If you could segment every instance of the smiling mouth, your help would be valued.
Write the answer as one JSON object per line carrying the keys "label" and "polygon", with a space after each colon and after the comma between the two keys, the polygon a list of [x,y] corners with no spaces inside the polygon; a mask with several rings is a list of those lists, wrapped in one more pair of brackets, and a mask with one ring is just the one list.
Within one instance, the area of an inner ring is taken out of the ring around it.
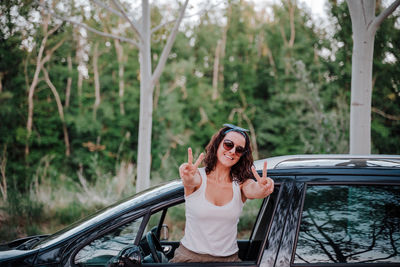
{"label": "smiling mouth", "polygon": [[233,160],[233,158],[227,155],[223,155],[226,157],[231,160]]}

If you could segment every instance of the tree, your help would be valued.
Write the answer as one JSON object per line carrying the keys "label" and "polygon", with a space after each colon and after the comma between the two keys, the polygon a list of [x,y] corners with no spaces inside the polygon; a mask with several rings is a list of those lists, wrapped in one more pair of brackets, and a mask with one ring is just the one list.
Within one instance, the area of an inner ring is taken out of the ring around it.
{"label": "tree", "polygon": [[111,0],[115,8],[97,0],[91,0],[96,4],[128,22],[139,41],[132,39],[97,30],[85,24],[58,15],[53,11],[41,4],[41,6],[46,8],[49,12],[58,18],[74,24],[100,35],[128,42],[135,45],[139,49],[140,53],[139,59],[140,65],[140,111],[139,126],[137,174],[136,188],[137,192],[141,191],[149,187],[150,183],[151,151],[152,122],[153,104],[153,93],[154,87],[162,73],[176,36],[187,6],[189,0],[186,0],[180,9],[179,15],[169,36],[158,61],[156,68],[152,72],[151,39],[152,34],[163,26],[163,24],[151,29],[150,7],[148,0],[142,0],[142,11],[141,26],[134,18],[130,18],[119,0]]}
{"label": "tree", "polygon": [[375,14],[376,4],[374,0],[347,0],[347,4],[349,9],[352,23],[353,39],[352,71],[351,86],[350,126],[350,154],[369,154],[371,151],[371,111],[372,89],[372,69],[375,33],[385,18],[387,18],[400,4],[400,0],[396,0],[375,18]]}
{"label": "tree", "polygon": [[[27,128],[27,140],[25,150],[26,157],[29,153],[29,140],[31,136],[32,130],[33,118],[34,102],[33,100],[34,92],[39,81],[39,75],[45,63],[50,60],[50,58],[54,51],[60,47],[64,41],[64,39],[57,44],[43,57],[43,55],[48,37],[56,32],[61,25],[61,24],[56,26],[49,31],[48,29],[49,23],[51,17],[48,13],[48,15],[43,16],[43,28],[44,36],[41,42],[39,50],[36,61],[36,66],[34,76],[32,81],[29,87],[28,94],[28,116],[26,130]],[[68,146],[66,145],[67,151],[66,149],[66,154],[69,155]]]}

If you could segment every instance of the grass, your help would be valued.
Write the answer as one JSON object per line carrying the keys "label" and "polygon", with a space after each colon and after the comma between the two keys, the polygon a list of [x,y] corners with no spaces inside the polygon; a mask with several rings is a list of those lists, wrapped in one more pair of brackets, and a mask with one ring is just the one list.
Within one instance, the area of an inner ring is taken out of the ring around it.
{"label": "grass", "polygon": [[6,200],[0,200],[0,243],[16,239],[24,236],[49,233],[53,233],[82,218],[106,206],[111,204],[124,197],[135,193],[134,182],[134,166],[130,163],[122,162],[117,170],[115,175],[108,173],[103,173],[100,167],[96,170],[98,174],[98,178],[95,182],[91,183],[83,176],[82,172],[77,172],[77,182],[73,179],[57,172],[51,165],[51,157],[44,157],[39,165],[33,178],[33,182],[28,192],[24,194],[8,189],[8,196]]}

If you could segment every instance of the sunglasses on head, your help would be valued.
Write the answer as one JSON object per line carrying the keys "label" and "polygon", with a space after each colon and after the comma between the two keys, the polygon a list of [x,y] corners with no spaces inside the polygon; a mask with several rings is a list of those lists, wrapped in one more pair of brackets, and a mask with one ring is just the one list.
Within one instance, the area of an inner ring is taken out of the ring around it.
{"label": "sunglasses on head", "polygon": [[225,139],[223,142],[223,148],[228,151],[235,147],[235,153],[237,156],[241,156],[244,152],[246,152],[245,148],[241,146],[235,146],[234,142],[228,139]]}
{"label": "sunglasses on head", "polygon": [[227,134],[229,132],[233,131],[238,132],[244,136],[246,139],[246,134],[244,133],[249,131],[249,130],[242,128],[232,124],[223,124],[223,126],[230,128],[228,129],[223,133]]}

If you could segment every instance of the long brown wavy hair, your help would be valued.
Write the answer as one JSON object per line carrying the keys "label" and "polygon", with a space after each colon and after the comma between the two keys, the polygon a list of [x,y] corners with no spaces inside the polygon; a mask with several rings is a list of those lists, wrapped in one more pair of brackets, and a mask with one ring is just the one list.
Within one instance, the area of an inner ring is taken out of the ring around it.
{"label": "long brown wavy hair", "polygon": [[247,133],[245,132],[230,128],[231,127],[224,127],[219,130],[216,134],[215,133],[206,147],[206,153],[204,161],[205,166],[205,170],[207,174],[214,170],[217,162],[217,151],[220,144],[226,135],[226,131],[230,130],[241,133],[245,138],[246,143],[245,146],[245,151],[242,155],[237,163],[231,167],[230,173],[230,177],[231,181],[235,181],[240,184],[241,184],[248,179],[253,177],[251,169],[253,162],[252,151],[249,137]]}

